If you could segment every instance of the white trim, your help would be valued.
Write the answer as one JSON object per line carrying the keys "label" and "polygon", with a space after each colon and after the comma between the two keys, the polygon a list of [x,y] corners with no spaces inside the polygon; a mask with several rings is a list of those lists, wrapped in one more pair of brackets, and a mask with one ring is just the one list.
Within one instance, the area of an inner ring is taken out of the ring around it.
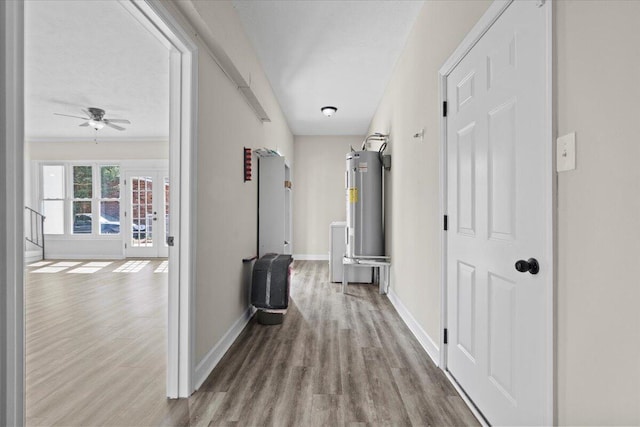
{"label": "white trim", "polygon": [[249,322],[256,311],[254,307],[250,306],[243,313],[233,324],[220,340],[211,348],[207,354],[198,364],[195,370],[195,388],[198,389],[204,382],[211,373],[234,342]]}
{"label": "white trim", "polygon": [[189,397],[193,391],[195,335],[194,285],[195,281],[195,236],[191,231],[195,229],[196,217],[196,201],[197,95],[197,64],[198,50],[196,44],[178,21],[180,14],[173,8],[170,12],[160,0],[121,0],[122,5],[156,36],[162,35],[173,48],[170,54],[170,98],[169,173],[173,201],[179,201],[170,205],[170,235],[175,237],[175,247],[169,249],[167,361],[167,394],[168,398]]}
{"label": "white trim", "polygon": [[69,260],[121,260],[126,258],[119,255],[115,256],[105,255],[96,255],[78,254],[56,253],[51,253],[47,250],[46,259],[49,260],[62,260],[60,259]]}
{"label": "white trim", "polygon": [[460,62],[464,58],[496,21],[514,0],[494,0],[487,10],[465,37],[456,49],[445,62],[439,71],[439,76],[448,76]]}
{"label": "white trim", "polygon": [[420,325],[401,301],[393,289],[390,289],[387,295],[388,298],[402,319],[432,360],[436,366],[439,366],[440,352],[438,347],[435,342]]}
{"label": "white trim", "polygon": [[555,109],[555,93],[554,89],[555,79],[554,41],[555,35],[554,28],[554,3],[550,0],[546,7],[546,28],[547,70],[547,120],[545,132],[548,140],[546,158],[551,160],[547,164],[546,174],[547,178],[546,186],[550,189],[549,197],[546,201],[548,205],[546,210],[548,215],[547,222],[550,226],[549,233],[547,239],[549,246],[547,250],[551,261],[548,267],[550,281],[548,285],[546,306],[548,310],[546,327],[548,340],[546,357],[549,362],[545,375],[547,379],[546,400],[545,404],[547,411],[545,422],[549,425],[558,425],[557,417],[556,384],[556,363],[555,359],[556,347],[556,314],[557,252],[557,217],[558,213],[557,206],[557,184],[555,139],[557,134]]}
{"label": "white trim", "polygon": [[[439,108],[440,114],[439,123],[441,140],[439,150],[439,156],[440,172],[439,174],[440,186],[439,190],[440,200],[439,210],[441,219],[444,223],[444,216],[448,215],[447,178],[448,171],[447,164],[447,134],[446,129],[447,121],[443,114],[443,103],[447,98],[447,84],[445,75],[439,74]],[[441,260],[440,285],[441,289],[440,312],[440,336],[439,341],[441,350],[440,355],[439,365],[442,369],[446,369],[447,363],[447,346],[444,339],[444,331],[447,327],[447,305],[448,301],[447,296],[447,253],[448,249],[447,240],[447,231],[444,230],[444,224],[443,222],[440,234]]]}
{"label": "white trim", "polygon": [[[156,137],[151,136],[147,137],[104,137],[98,136],[97,143],[123,142],[130,143],[153,143],[166,144],[169,142],[165,135]],[[63,137],[26,137],[25,143],[95,143],[94,139],[90,138],[76,137],[71,137],[67,138]]]}
{"label": "white trim", "polygon": [[294,254],[293,256],[294,260],[298,260],[303,261],[301,260],[320,261],[329,261],[329,254]]}
{"label": "white trim", "polygon": [[20,426],[25,423],[24,386],[25,382],[24,365],[24,232],[24,189],[24,151],[23,147],[24,133],[24,51],[23,47],[24,33],[24,4],[21,0],[13,2],[3,2],[0,6],[0,29],[2,45],[0,49],[0,91],[3,95],[0,101],[0,139],[4,147],[0,149],[0,169],[3,176],[0,197],[3,201],[0,215],[3,230],[0,234],[0,272],[1,278],[0,297],[0,352],[0,425]]}
{"label": "white trim", "polygon": [[[545,132],[547,136],[547,161],[545,165],[547,180],[546,185],[548,190],[546,202],[548,215],[547,222],[550,226],[548,238],[549,246],[547,250],[551,261],[549,279],[547,286],[547,354],[546,391],[546,405],[545,425],[555,425],[557,421],[555,374],[556,300],[555,296],[557,245],[557,197],[554,142],[555,138],[555,110],[553,86],[554,81],[553,40],[553,9],[551,1],[546,1],[539,7],[546,7],[547,46],[547,120]],[[447,77],[496,21],[514,0],[495,0],[492,4],[450,57],[439,70],[439,105],[442,106],[443,101],[447,100]],[[440,120],[440,212],[444,215],[447,211],[447,179],[446,170],[447,134],[446,129],[447,119],[441,115]],[[442,332],[447,326],[447,258],[446,231],[441,231],[441,318]],[[446,353],[447,346],[444,342],[444,334],[441,333],[440,343],[442,350],[440,368],[444,370],[450,380],[459,392],[476,417],[481,420],[476,414],[477,410],[448,373]]]}

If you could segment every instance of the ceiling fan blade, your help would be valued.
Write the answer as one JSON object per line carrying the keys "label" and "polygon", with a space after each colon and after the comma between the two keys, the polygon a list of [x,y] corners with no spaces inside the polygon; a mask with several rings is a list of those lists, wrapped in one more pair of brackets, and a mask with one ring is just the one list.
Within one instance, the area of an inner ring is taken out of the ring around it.
{"label": "ceiling fan blade", "polygon": [[86,122],[79,125],[81,127],[87,127],[89,126],[89,122]]}
{"label": "ceiling fan blade", "polygon": [[104,119],[105,122],[116,123],[130,124],[132,123],[128,120],[124,119]]}
{"label": "ceiling fan blade", "polygon": [[125,128],[118,126],[108,122],[109,121],[104,121],[105,125],[118,130],[123,131],[125,130]]}
{"label": "ceiling fan blade", "polygon": [[76,116],[64,114],[58,113],[52,113],[55,115],[70,117],[77,118],[84,120],[90,120],[89,118],[85,117]]}
{"label": "ceiling fan blade", "polygon": [[87,115],[87,116],[92,117],[92,116],[89,112],[88,110],[83,108],[83,109],[80,110]]}

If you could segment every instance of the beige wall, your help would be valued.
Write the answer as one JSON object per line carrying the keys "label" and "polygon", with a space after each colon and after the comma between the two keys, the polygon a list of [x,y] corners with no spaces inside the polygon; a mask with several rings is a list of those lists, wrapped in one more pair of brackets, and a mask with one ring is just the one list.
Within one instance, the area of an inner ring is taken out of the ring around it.
{"label": "beige wall", "polygon": [[[392,286],[395,293],[434,342],[438,345],[440,334],[440,234],[442,220],[439,215],[439,137],[438,70],[485,11],[490,1],[427,1],[418,17],[370,127],[370,133],[376,132],[391,133],[387,152],[392,155],[392,170],[385,175],[387,196],[386,203],[386,236],[387,254],[392,256]],[[413,134],[425,128],[424,140],[414,139]]]}
{"label": "beige wall", "polygon": [[[640,145],[638,138],[640,57],[638,53],[640,2],[609,1],[589,2],[575,0],[555,2],[557,119],[558,135],[577,131],[577,170],[560,174],[558,180],[557,381],[558,422],[565,425],[639,425],[640,421],[640,282],[633,268],[640,258],[640,198],[632,196],[640,184]],[[430,1],[425,4],[370,127],[370,131],[391,132],[389,149],[393,156],[390,195],[387,206],[387,244],[394,263],[392,279],[393,289],[427,333],[437,342],[439,335],[440,270],[439,166],[439,145],[437,71],[488,6],[488,2],[447,2]],[[410,136],[425,127],[425,142],[417,142]]]}
{"label": "beige wall", "polygon": [[294,144],[295,160],[293,188],[293,248],[295,254],[328,256],[329,247],[329,226],[332,221],[346,221],[345,191],[344,185],[346,161],[345,156],[350,150],[351,145],[356,149],[361,146],[364,136],[296,136]]}
{"label": "beige wall", "polygon": [[636,268],[640,259],[640,198],[636,195],[640,184],[640,108],[638,102],[640,98],[640,1],[561,1],[556,3],[557,113],[558,136],[574,131],[577,135],[577,170],[558,174],[558,345],[558,412],[560,425],[640,425],[640,282]]}
{"label": "beige wall", "polygon": [[[230,2],[224,1],[192,2],[222,47],[243,75],[251,75],[251,87],[271,119],[271,123],[261,123],[236,86],[222,71],[191,27],[189,31],[199,45],[199,118],[197,159],[196,292],[196,350],[195,359],[197,365],[242,315],[248,306],[247,281],[243,271],[242,258],[255,255],[257,242],[257,181],[243,182],[242,150],[244,146],[253,148],[264,147],[277,149],[293,163],[293,138],[257,58],[243,31],[237,15]],[[181,7],[188,6],[187,1],[175,2]]]}

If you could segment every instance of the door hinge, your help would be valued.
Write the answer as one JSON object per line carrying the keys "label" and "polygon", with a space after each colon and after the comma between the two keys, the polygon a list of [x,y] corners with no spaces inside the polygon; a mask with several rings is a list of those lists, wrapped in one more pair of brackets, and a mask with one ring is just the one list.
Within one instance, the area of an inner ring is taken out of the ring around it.
{"label": "door hinge", "polygon": [[448,330],[446,327],[444,330],[444,344],[448,344]]}
{"label": "door hinge", "polygon": [[544,5],[546,1],[547,0],[537,0],[537,7],[541,7],[544,6]]}
{"label": "door hinge", "polygon": [[127,249],[127,243],[124,244],[125,249]]}
{"label": "door hinge", "polygon": [[125,178],[124,183],[125,187],[126,186],[127,182]]}
{"label": "door hinge", "polygon": [[447,231],[448,229],[448,216],[446,215],[444,215],[444,222],[443,220],[444,224],[443,225],[444,231]]}
{"label": "door hinge", "polygon": [[128,216],[127,215],[127,213],[125,210],[124,212],[124,217]]}
{"label": "door hinge", "polygon": [[167,245],[173,247],[174,245],[174,236],[168,236],[167,239]]}
{"label": "door hinge", "polygon": [[447,117],[447,101],[444,101],[443,104],[443,117]]}

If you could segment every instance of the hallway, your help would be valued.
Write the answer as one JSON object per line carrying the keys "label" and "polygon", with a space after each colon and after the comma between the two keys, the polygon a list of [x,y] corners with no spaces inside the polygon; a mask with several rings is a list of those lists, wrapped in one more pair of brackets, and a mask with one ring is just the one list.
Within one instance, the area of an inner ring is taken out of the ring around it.
{"label": "hallway", "polygon": [[172,425],[196,425],[305,425],[331,426],[365,423],[376,425],[474,425],[478,423],[442,373],[432,362],[397,314],[386,297],[378,294],[376,285],[350,285],[346,296],[340,292],[340,284],[328,282],[328,263],[318,261],[295,261],[290,306],[283,325],[262,327],[253,319],[196,394],[189,399],[189,404],[176,405],[165,423]]}

